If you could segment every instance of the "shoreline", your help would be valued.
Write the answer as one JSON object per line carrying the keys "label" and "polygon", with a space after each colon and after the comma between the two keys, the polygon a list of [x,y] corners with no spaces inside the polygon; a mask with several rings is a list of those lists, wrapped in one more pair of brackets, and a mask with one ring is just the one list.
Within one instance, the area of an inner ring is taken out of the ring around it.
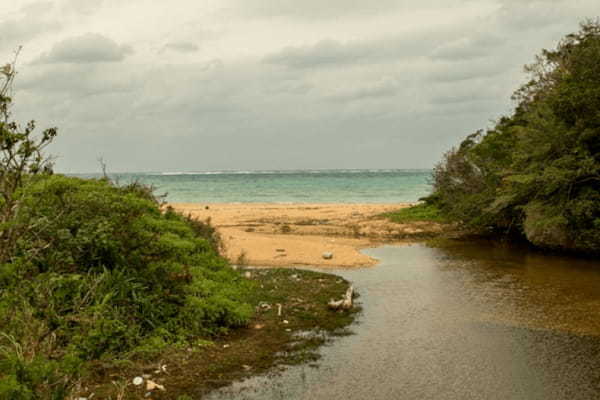
{"label": "shoreline", "polygon": [[[271,267],[285,267],[308,266],[323,268],[350,268],[375,266],[379,261],[359,252],[363,249],[389,243],[399,244],[411,242],[440,233],[443,229],[440,224],[428,222],[416,222],[401,224],[391,222],[380,214],[411,206],[415,203],[202,203],[169,203],[176,211],[203,220],[209,220],[220,234],[223,246],[222,253],[231,263],[239,265]],[[324,253],[332,253],[332,259],[324,259]]]}

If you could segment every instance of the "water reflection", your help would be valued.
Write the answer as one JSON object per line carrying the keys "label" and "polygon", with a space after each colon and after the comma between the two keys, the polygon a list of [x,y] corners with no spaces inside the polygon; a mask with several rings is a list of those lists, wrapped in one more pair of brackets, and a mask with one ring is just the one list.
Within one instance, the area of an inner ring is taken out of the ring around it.
{"label": "water reflection", "polygon": [[600,267],[595,261],[546,256],[517,249],[476,243],[441,249],[432,249],[420,245],[371,249],[366,252],[382,261],[377,268],[335,272],[354,282],[361,295],[364,311],[353,336],[342,338],[323,349],[319,368],[304,366],[291,368],[279,376],[254,378],[216,393],[210,398],[265,399],[595,399],[600,395]]}

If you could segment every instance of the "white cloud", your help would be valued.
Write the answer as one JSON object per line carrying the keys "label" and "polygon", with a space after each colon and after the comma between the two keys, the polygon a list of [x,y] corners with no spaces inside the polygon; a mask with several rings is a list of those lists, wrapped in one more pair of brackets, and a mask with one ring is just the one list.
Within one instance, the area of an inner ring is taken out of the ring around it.
{"label": "white cloud", "polygon": [[19,0],[0,4],[0,49],[8,56],[16,43],[26,45],[16,85],[16,115],[22,119],[36,118],[41,126],[58,126],[60,133],[51,151],[59,155],[58,169],[69,171],[97,170],[96,157],[103,155],[112,170],[185,170],[243,168],[428,167],[438,160],[441,153],[465,135],[488,124],[489,120],[510,109],[509,95],[525,78],[520,70],[541,48],[552,46],[565,34],[577,29],[577,22],[598,12],[597,0],[424,0],[417,3],[403,0],[363,1],[356,0],[308,1],[180,0],[177,7],[149,0],[119,1],[55,0],[51,3]]}
{"label": "white cloud", "polygon": [[41,55],[35,62],[41,64],[63,63],[82,64],[104,62],[116,62],[124,60],[125,57],[133,53],[132,47],[127,45],[119,45],[115,41],[100,34],[92,33],[86,33],[86,34],[65,39],[55,44],[50,51]]}

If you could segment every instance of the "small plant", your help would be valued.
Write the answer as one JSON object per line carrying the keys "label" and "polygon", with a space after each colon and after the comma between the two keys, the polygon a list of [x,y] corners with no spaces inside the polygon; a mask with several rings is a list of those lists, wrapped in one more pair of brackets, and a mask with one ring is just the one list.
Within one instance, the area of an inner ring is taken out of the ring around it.
{"label": "small plant", "polygon": [[352,224],[354,225],[350,225],[350,229],[353,237],[358,238],[362,235],[360,227],[360,225],[356,224]]}
{"label": "small plant", "polygon": [[292,229],[289,224],[283,224],[280,229],[281,233],[286,234],[290,233],[292,230]]}
{"label": "small plant", "polygon": [[236,261],[236,265],[241,266],[246,266],[248,263],[247,254],[246,250],[242,249]]}
{"label": "small plant", "polygon": [[417,205],[405,208],[392,212],[383,214],[383,216],[387,217],[393,222],[403,224],[401,223],[420,222],[428,222],[443,223],[448,222],[439,209],[435,205],[423,203]]}

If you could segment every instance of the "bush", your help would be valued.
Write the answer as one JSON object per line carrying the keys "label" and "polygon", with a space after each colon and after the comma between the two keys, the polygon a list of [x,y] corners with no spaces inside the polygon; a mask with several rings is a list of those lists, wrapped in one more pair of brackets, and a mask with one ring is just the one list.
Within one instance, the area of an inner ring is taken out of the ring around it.
{"label": "bush", "polygon": [[431,222],[442,223],[446,222],[446,219],[437,206],[433,204],[422,203],[409,207],[400,209],[400,210],[384,214],[387,217],[392,221],[398,223],[421,222]]}
{"label": "bush", "polygon": [[106,180],[87,180],[57,175],[31,177],[23,190],[21,209],[15,224],[30,227],[19,237],[11,262],[0,265],[0,379],[0,397],[13,399],[60,398],[79,377],[82,366],[88,361],[98,359],[110,360],[145,355],[168,345],[220,334],[231,328],[246,324],[253,311],[245,301],[250,285],[219,256],[215,246],[218,242],[213,229],[207,225],[182,216],[168,208],[163,210],[147,189],[139,185],[118,187]]}

